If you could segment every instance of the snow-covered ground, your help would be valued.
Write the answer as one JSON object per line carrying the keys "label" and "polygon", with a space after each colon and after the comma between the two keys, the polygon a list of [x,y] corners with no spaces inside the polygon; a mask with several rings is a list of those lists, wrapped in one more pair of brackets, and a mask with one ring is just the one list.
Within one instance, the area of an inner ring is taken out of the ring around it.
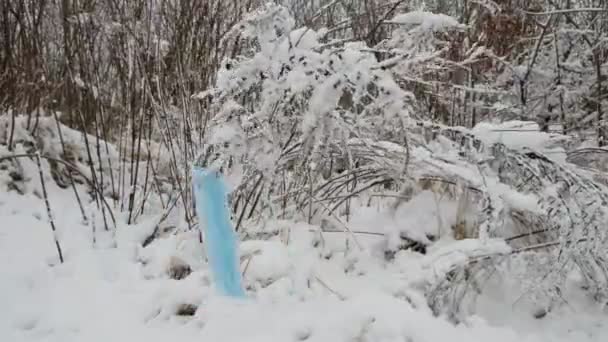
{"label": "snow-covered ground", "polygon": [[[133,226],[120,225],[115,232],[106,232],[98,222],[94,233],[91,224],[84,225],[69,189],[63,191],[50,183],[51,204],[66,262],[59,264],[43,201],[33,195],[4,192],[0,195],[0,341],[14,342],[27,341],[87,342],[98,341],[248,341],[375,341],[468,341],[608,341],[608,315],[583,298],[553,310],[543,319],[533,319],[533,306],[517,298],[519,285],[506,279],[491,280],[478,302],[478,314],[457,325],[432,314],[416,284],[443,271],[461,256],[485,248],[467,241],[438,243],[424,255],[408,251],[400,251],[392,262],[386,263],[383,257],[375,254],[376,246],[385,242],[383,236],[354,233],[358,231],[390,233],[396,231],[439,231],[450,222],[449,202],[441,210],[446,214],[440,219],[429,210],[429,216],[418,215],[423,207],[437,206],[431,195],[422,196],[392,217],[385,214],[381,206],[361,207],[350,219],[349,226],[356,238],[349,233],[319,233],[317,228],[303,223],[277,222],[265,227],[249,227],[252,232],[275,231],[277,236],[267,240],[246,240],[241,245],[242,265],[250,299],[239,302],[219,298],[213,294],[204,258],[204,251],[195,232],[184,232],[159,238],[146,248],[141,247],[142,238],[149,233],[155,217]],[[193,273],[181,280],[170,279],[166,270],[177,257],[190,265]],[[193,316],[175,314],[185,303],[199,308]]]}

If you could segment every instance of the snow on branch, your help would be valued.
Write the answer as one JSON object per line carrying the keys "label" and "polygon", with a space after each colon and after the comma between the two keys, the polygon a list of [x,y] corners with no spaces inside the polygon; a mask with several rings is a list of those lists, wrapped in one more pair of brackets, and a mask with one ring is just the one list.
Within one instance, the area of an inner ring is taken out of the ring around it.
{"label": "snow on branch", "polygon": [[386,22],[390,24],[409,25],[416,25],[420,30],[440,31],[450,29],[463,29],[465,26],[461,24],[453,17],[443,14],[436,14],[431,12],[419,11],[412,11],[406,13],[395,15],[393,19]]}

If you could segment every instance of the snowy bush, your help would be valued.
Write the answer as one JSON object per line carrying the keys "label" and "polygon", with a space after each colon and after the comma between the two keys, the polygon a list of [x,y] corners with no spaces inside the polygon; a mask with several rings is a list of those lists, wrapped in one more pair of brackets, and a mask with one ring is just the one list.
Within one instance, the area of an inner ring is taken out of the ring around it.
{"label": "snowy bush", "polygon": [[[405,132],[410,115],[412,96],[397,85],[370,51],[366,51],[364,43],[352,42],[338,48],[324,45],[319,42],[319,34],[310,28],[294,28],[292,19],[285,8],[275,5],[268,5],[233,28],[233,35],[238,35],[239,56],[223,61],[213,93],[217,113],[214,117],[209,140],[215,153],[231,156],[233,163],[245,167],[244,184],[251,181],[252,177],[264,177],[265,196],[263,207],[272,206],[272,202],[286,196],[285,201],[296,202],[295,209],[299,210],[312,200],[306,192],[316,193],[321,189],[319,183],[347,171],[360,174],[365,168],[374,173],[377,182],[402,179],[407,157],[407,151],[393,152],[391,146],[384,152],[378,146],[380,141],[393,142],[401,145],[406,141]],[[398,158],[391,160],[387,153],[394,153]],[[281,177],[287,177],[287,181],[278,182]]]}
{"label": "snowy bush", "polygon": [[[232,204],[238,230],[276,218],[304,220],[341,229],[352,213],[351,208],[355,199],[373,198],[374,193],[394,193],[392,212],[430,186],[436,192],[448,194],[456,207],[447,236],[458,239],[474,239],[482,246],[495,238],[507,240],[513,251],[487,249],[484,255],[467,256],[463,263],[454,263],[444,277],[428,280],[429,300],[436,310],[460,314],[460,302],[466,298],[458,289],[466,285],[471,277],[482,278],[505,260],[541,251],[552,257],[529,265],[528,277],[544,272],[534,286],[538,293],[554,293],[565,285],[569,274],[580,271],[589,282],[588,288],[597,295],[605,293],[607,282],[601,277],[602,251],[607,242],[604,231],[599,228],[605,217],[606,190],[563,159],[546,157],[543,153],[566,141],[565,137],[535,135],[530,140],[508,145],[491,137],[492,126],[471,131],[431,124],[415,113],[419,101],[402,80],[423,82],[428,71],[450,65],[445,56],[447,45],[439,37],[447,30],[462,30],[463,26],[449,16],[417,11],[395,15],[389,23],[396,26],[388,39],[373,49],[355,41],[334,45],[315,30],[305,27],[297,28],[287,9],[276,4],[269,4],[251,14],[228,33],[225,44],[233,44],[236,54],[222,62],[215,88],[198,95],[214,97],[213,117],[207,148],[202,155],[202,162],[229,170],[233,184]],[[415,249],[424,252],[426,248],[412,247],[432,245],[443,234],[413,233],[386,235],[385,255],[391,261],[396,249]],[[576,211],[585,202],[591,211]],[[478,52],[471,51],[471,62]]]}

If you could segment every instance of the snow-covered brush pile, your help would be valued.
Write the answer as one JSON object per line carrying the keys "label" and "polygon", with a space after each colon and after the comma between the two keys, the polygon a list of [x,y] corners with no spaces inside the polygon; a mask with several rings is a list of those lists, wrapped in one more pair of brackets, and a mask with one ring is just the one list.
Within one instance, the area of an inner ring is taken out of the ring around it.
{"label": "snow-covered brush pile", "polygon": [[[0,174],[2,191],[15,191],[22,195],[32,194],[48,202],[46,187],[72,188],[75,203],[78,203],[83,223],[89,220],[89,204],[95,201],[97,209],[102,213],[105,230],[116,226],[116,220],[108,200],[117,198],[117,194],[113,189],[113,179],[103,179],[103,175],[111,175],[119,165],[118,153],[113,146],[104,141],[97,140],[96,151],[91,147],[95,145],[95,137],[70,129],[51,117],[38,117],[34,119],[21,115],[15,116],[5,115],[0,118]],[[45,185],[46,181],[53,184]]]}
{"label": "snow-covered brush pile", "polygon": [[228,37],[237,41],[238,57],[224,61],[215,88],[198,96],[213,96],[216,106],[210,133],[210,146],[203,156],[206,163],[228,169],[235,189],[232,199],[237,228],[248,234],[246,226],[277,218],[308,222],[352,236],[347,223],[352,215],[354,201],[367,201],[369,206],[379,195],[389,202],[388,216],[425,190],[449,196],[456,206],[452,224],[445,235],[429,233],[397,234],[397,241],[386,242],[384,253],[390,261],[398,249],[413,249],[424,252],[443,238],[472,239],[483,244],[493,237],[507,241],[512,249],[492,251],[454,263],[443,276],[427,282],[429,301],[437,312],[447,311],[456,316],[474,278],[487,278],[503,261],[521,257],[530,259],[524,277],[535,277],[533,293],[558,295],[573,272],[579,272],[587,282],[584,286],[598,299],[606,295],[608,282],[605,259],[608,243],[603,225],[608,218],[607,189],[592,178],[592,172],[566,162],[564,148],[569,142],[566,136],[532,133],[532,140],[510,146],[492,137],[492,125],[471,130],[436,126],[420,120],[413,111],[417,106],[416,97],[395,81],[395,70],[402,74],[420,75],[421,60],[440,63],[441,44],[424,44],[439,29],[460,29],[459,25],[448,17],[422,12],[399,16],[394,21],[399,27],[385,45],[403,45],[413,53],[395,49],[385,58],[359,41],[336,45],[321,43],[322,35],[309,28],[295,28],[287,10],[278,5],[267,5],[236,26]]}
{"label": "snow-covered brush pile", "polygon": [[[475,282],[488,277],[502,263],[515,256],[524,258],[528,265],[522,275],[531,286],[530,290],[539,290],[543,293],[555,296],[555,300],[563,300],[560,293],[574,273],[582,276],[582,284],[598,301],[604,301],[608,292],[608,273],[606,269],[608,238],[604,225],[608,217],[608,189],[594,180],[590,171],[564,161],[564,151],[554,147],[557,142],[566,140],[564,136],[555,135],[550,139],[537,139],[545,133],[537,133],[536,139],[526,143],[521,136],[501,142],[494,141],[477,130],[482,137],[478,139],[472,134],[460,129],[431,127],[430,137],[421,148],[424,152],[433,147],[429,143],[436,141],[435,146],[443,140],[443,145],[436,155],[426,155],[414,165],[431,164],[438,167],[433,170],[434,175],[459,182],[483,194],[476,210],[482,214],[478,226],[478,234],[470,237],[483,239],[489,237],[505,239],[514,249],[506,254],[500,253],[470,260],[460,271],[445,280],[452,283],[442,290],[457,291],[449,296],[450,305],[454,304],[454,296],[464,297],[470,282]],[[450,152],[446,153],[440,151],[461,151],[457,156]]]}
{"label": "snow-covered brush pile", "polygon": [[[174,174],[170,172],[166,149],[160,144],[149,141],[141,141],[139,148],[131,146],[118,146],[102,139],[97,135],[87,134],[70,128],[58,121],[52,116],[3,115],[0,119],[0,184],[2,191],[15,191],[23,195],[32,194],[42,199],[45,197],[39,183],[41,177],[54,186],[64,189],[70,189],[74,200],[79,206],[83,222],[87,222],[97,210],[103,219],[103,227],[107,230],[117,225],[116,216],[122,211],[129,211],[129,220],[134,223],[139,216],[158,211],[158,207],[165,209],[175,202],[176,196]],[[133,182],[135,177],[140,182]]]}
{"label": "snow-covered brush pile", "polygon": [[[10,115],[5,115],[0,118],[0,138],[3,158],[13,155],[20,155],[31,158],[34,154],[39,153],[49,163],[53,177],[58,185],[65,188],[69,187],[71,177],[79,184],[92,183],[93,170],[109,173],[113,161],[116,168],[118,163],[118,153],[113,146],[104,141],[99,142],[101,147],[98,152],[92,148],[88,150],[84,140],[88,138],[90,143],[94,146],[96,140],[94,136],[86,135],[65,126],[51,117],[41,117],[33,119],[26,116],[18,115],[12,121]],[[6,159],[12,168],[8,173],[21,178],[27,167],[22,167],[20,158]],[[18,183],[10,183],[9,185],[19,191]],[[88,160],[92,161],[90,168],[87,164]],[[113,196],[108,191],[108,196]]]}

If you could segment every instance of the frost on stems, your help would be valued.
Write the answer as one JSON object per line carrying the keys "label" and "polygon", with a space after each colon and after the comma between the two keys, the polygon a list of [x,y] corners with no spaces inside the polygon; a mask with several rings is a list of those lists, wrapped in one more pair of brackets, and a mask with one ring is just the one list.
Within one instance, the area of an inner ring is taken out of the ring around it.
{"label": "frost on stems", "polygon": [[[366,51],[364,43],[354,42],[333,48],[321,48],[318,32],[306,27],[293,29],[293,20],[285,8],[270,3],[235,26],[241,34],[241,52],[237,57],[224,60],[219,71],[214,93],[217,98],[209,142],[213,144],[215,153],[230,155],[233,161],[244,166],[245,180],[251,179],[258,172],[265,176],[267,184],[256,197],[260,197],[259,206],[271,210],[274,203],[283,196],[288,196],[295,208],[310,208],[311,201],[327,201],[339,205],[341,200],[329,199],[346,192],[345,184],[354,183],[358,185],[352,193],[376,185],[400,182],[407,162],[407,150],[403,148],[406,138],[404,134],[411,109],[411,94],[401,89],[390,73],[378,67],[378,61],[372,52]],[[327,182],[335,175],[349,170],[352,176],[341,179],[338,188],[332,189]],[[289,173],[288,184],[279,184],[276,176],[284,172]],[[243,182],[240,190],[247,192],[248,184]],[[311,193],[317,193],[320,197],[311,198]],[[321,193],[324,183],[328,190]]]}
{"label": "frost on stems", "polygon": [[[608,190],[572,164],[557,162],[539,152],[525,149],[521,151],[511,149],[502,144],[486,145],[472,135],[460,130],[436,127],[427,127],[433,140],[443,137],[450,139],[461,152],[462,159],[477,160],[484,166],[479,168],[485,178],[510,187],[520,193],[533,195],[537,200],[537,210],[525,210],[515,207],[487,183],[477,187],[483,191],[481,227],[487,227],[490,237],[505,238],[515,250],[506,256],[499,254],[457,267],[438,283],[430,297],[430,301],[436,310],[443,308],[454,314],[459,310],[462,301],[472,295],[472,284],[491,272],[507,258],[529,253],[535,254],[540,251],[550,257],[536,257],[530,263],[526,277],[538,278],[538,282],[532,285],[534,290],[557,294],[565,284],[567,274],[575,267],[586,280],[586,289],[597,298],[608,296],[608,277],[605,252],[608,247],[608,233],[605,228],[605,223],[608,219]],[[504,236],[504,231],[497,228],[504,226],[506,219],[516,226],[525,227],[524,231],[515,236]],[[474,179],[463,179],[473,185]]]}
{"label": "frost on stems", "polygon": [[[512,150],[501,144],[487,146],[466,130],[429,124],[419,112],[419,96],[407,91],[412,84],[424,84],[432,68],[454,68],[446,58],[447,46],[440,38],[443,30],[461,30],[461,26],[450,17],[416,12],[394,17],[392,35],[372,49],[362,42],[352,41],[333,45],[321,41],[328,38],[309,27],[294,28],[294,22],[283,7],[270,4],[238,23],[232,33],[240,31],[238,53],[222,62],[213,94],[216,100],[208,138],[216,158],[228,170],[242,172],[233,197],[233,207],[237,213],[239,228],[247,218],[261,219],[278,216],[312,220],[337,213],[346,214],[350,198],[381,188],[406,191],[418,179],[433,177],[473,190],[468,196],[477,209],[477,229],[472,237],[483,241],[496,237],[506,239],[521,254],[544,249],[556,257],[557,263],[537,264],[546,275],[542,284],[559,286],[566,272],[574,265],[585,275],[593,291],[605,291],[607,282],[601,267],[601,249],[606,246],[606,234],[600,228],[605,219],[606,190],[570,164],[556,162],[537,152]],[[537,199],[535,210],[519,206],[510,198],[519,193]],[[468,53],[470,59],[459,63],[455,67],[460,68],[492,53],[473,46]],[[530,82],[538,80],[535,68],[546,55],[538,53],[524,73]],[[433,144],[446,139],[459,154],[442,153]],[[487,101],[501,98],[505,93],[477,89]],[[475,263],[479,271],[495,265],[496,259]],[[460,278],[451,276],[451,290],[457,289],[454,283],[470,280],[470,274]],[[513,227],[533,227],[532,231],[522,232]],[[523,70],[512,67],[504,68],[517,74]],[[552,191],[547,190],[549,184],[556,184]]]}
{"label": "frost on stems", "polygon": [[35,155],[36,163],[37,163],[43,196],[47,212],[49,222],[53,235],[53,237],[56,248],[60,262],[63,263],[64,261],[62,250],[60,244],[58,240],[57,231],[53,217],[52,211],[50,205],[46,185],[42,168],[40,154],[37,152]]}

